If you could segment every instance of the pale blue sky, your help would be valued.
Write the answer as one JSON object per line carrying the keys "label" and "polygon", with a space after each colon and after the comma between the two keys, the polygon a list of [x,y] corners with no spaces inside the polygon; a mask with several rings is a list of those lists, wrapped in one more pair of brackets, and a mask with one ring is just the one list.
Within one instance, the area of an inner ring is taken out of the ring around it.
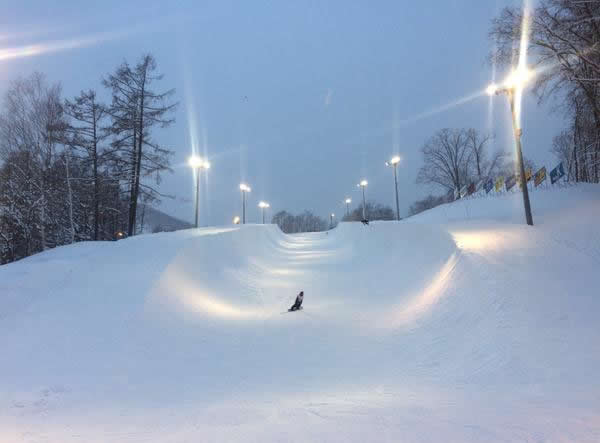
{"label": "pale blue sky", "polygon": [[[396,152],[404,158],[399,170],[401,213],[431,190],[413,183],[421,163],[420,145],[437,130],[446,127],[472,127],[497,134],[496,144],[512,150],[507,106],[501,98],[496,98],[491,117],[488,97],[482,96],[438,113],[424,116],[427,112],[483,90],[492,77],[492,69],[486,64],[490,21],[503,5],[518,2],[495,0],[450,0],[421,2],[285,1],[120,1],[86,2],[0,1],[0,50],[41,43],[58,50],[35,56],[0,60],[0,93],[5,92],[8,80],[37,70],[46,73],[49,80],[62,82],[65,96],[73,96],[83,89],[100,87],[100,78],[126,59],[133,63],[144,51],[153,53],[164,76],[163,88],[175,87],[180,105],[175,126],[156,132],[156,137],[175,151],[173,174],[165,174],[160,190],[177,196],[176,200],[164,200],[160,209],[187,220],[193,220],[193,176],[184,163],[194,142],[214,165],[202,185],[201,224],[225,224],[240,211],[239,183],[246,180],[253,188],[249,202],[248,220],[259,220],[258,200],[269,200],[274,211],[312,209],[316,214],[343,213],[342,200],[349,195],[357,204],[361,198],[355,184],[363,177],[369,179],[368,198],[393,206],[393,175],[383,162]],[[524,153],[538,164],[556,163],[548,151],[554,135],[563,127],[563,121],[529,95],[523,104]],[[72,45],[84,38],[84,45]]]}

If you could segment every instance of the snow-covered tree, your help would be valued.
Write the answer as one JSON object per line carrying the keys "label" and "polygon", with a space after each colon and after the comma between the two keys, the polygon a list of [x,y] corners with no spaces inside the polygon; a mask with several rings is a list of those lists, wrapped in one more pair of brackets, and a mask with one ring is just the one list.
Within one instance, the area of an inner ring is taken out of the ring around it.
{"label": "snow-covered tree", "polygon": [[92,199],[93,213],[93,240],[99,240],[100,202],[100,173],[106,153],[102,144],[108,134],[101,127],[105,112],[105,107],[97,101],[95,90],[83,91],[71,101],[65,100],[64,107],[65,113],[70,119],[66,132],[66,143],[78,151],[88,165],[89,172],[82,175],[81,180],[86,179],[89,175]]}

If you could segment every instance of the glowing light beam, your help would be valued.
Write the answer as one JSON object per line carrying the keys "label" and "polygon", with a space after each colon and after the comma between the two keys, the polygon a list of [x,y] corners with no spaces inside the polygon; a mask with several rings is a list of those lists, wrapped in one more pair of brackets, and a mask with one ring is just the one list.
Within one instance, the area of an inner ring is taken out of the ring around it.
{"label": "glowing light beam", "polygon": [[527,70],[527,51],[529,40],[530,31],[531,13],[529,2],[528,0],[524,0],[523,11],[523,17],[522,22],[518,64],[516,72],[519,78],[512,78],[515,80],[519,80],[515,86],[515,107],[516,119],[519,129],[521,126],[521,120],[522,98],[524,83],[522,76],[531,71]]}

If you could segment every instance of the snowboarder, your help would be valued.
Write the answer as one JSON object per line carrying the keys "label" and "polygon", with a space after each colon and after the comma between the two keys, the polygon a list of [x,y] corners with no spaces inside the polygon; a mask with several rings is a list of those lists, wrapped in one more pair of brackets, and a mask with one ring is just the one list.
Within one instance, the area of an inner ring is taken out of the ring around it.
{"label": "snowboarder", "polygon": [[301,309],[301,307],[303,300],[304,294],[302,290],[297,296],[295,301],[291,308],[287,311],[295,311],[299,309]]}

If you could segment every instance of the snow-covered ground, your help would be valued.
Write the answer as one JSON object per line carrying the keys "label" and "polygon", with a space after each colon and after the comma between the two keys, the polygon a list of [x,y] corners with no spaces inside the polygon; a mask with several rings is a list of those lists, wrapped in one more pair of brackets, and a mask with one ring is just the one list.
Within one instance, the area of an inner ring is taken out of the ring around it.
{"label": "snow-covered ground", "polygon": [[[597,274],[600,269],[600,185],[532,192],[535,227],[523,226],[521,195],[466,201],[440,207],[398,223],[344,224],[328,233],[287,236],[272,226],[193,230],[142,236],[113,243],[85,243],[59,248],[0,268],[0,442],[284,442],[325,441],[454,442],[477,441],[600,441],[600,293]],[[305,310],[295,313],[285,312],[300,289],[305,291]]]}

